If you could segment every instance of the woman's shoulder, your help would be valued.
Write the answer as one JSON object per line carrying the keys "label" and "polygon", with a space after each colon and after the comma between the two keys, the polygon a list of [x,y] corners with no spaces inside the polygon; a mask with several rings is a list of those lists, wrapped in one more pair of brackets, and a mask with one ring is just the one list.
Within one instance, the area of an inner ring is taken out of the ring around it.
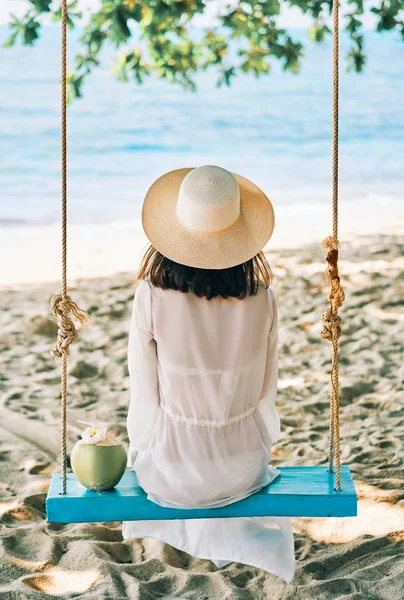
{"label": "woman's shoulder", "polygon": [[266,286],[263,284],[259,284],[257,290],[257,295],[261,294],[265,296],[267,296],[271,303],[275,302],[275,297],[274,292],[271,286]]}
{"label": "woman's shoulder", "polygon": [[271,319],[276,318],[277,312],[277,304],[275,294],[271,286],[266,286],[260,285],[258,293],[261,297],[261,301],[265,303],[265,308],[262,307],[262,309]]}
{"label": "woman's shoulder", "polygon": [[143,279],[136,282],[134,294],[135,298],[135,304],[144,308],[148,308],[151,304],[152,300],[152,287],[149,281]]}
{"label": "woman's shoulder", "polygon": [[145,279],[143,279],[137,281],[135,287],[135,295],[140,297],[140,296],[144,297],[150,295],[151,291],[151,285],[149,281]]}

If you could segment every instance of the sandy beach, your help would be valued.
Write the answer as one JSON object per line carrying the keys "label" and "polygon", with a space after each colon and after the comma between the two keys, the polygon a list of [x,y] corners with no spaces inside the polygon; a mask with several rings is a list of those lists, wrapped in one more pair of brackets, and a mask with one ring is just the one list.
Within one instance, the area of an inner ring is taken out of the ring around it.
{"label": "sandy beach", "polygon": [[[404,586],[404,473],[402,462],[404,419],[402,404],[404,314],[402,304],[404,259],[399,235],[362,236],[344,243],[340,270],[347,298],[342,310],[343,334],[341,341],[341,419],[342,461],[352,468],[359,498],[359,517],[351,519],[294,520],[297,572],[291,585],[254,567],[233,563],[220,571],[209,561],[195,558],[152,539],[122,541],[121,523],[58,525],[45,522],[45,499],[51,473],[59,468],[59,368],[49,353],[57,329],[50,315],[49,299],[59,286],[53,283],[9,283],[1,289],[0,362],[1,419],[0,424],[0,599],[17,600],[42,598],[121,599],[185,598],[190,599],[287,599],[336,598],[401,600]],[[282,421],[282,436],[273,450],[273,464],[325,464],[327,451],[330,345],[320,339],[320,317],[327,304],[323,274],[325,253],[317,243],[294,250],[280,247],[268,253],[274,274],[274,288],[280,311],[280,364],[278,405]],[[126,443],[125,421],[128,403],[128,376],[126,366],[127,328],[136,281],[134,272],[79,280],[70,287],[71,296],[93,316],[90,324],[80,329],[80,338],[70,357],[70,388],[68,418],[68,450],[77,439],[81,426],[75,421],[80,418],[111,425],[111,433]]]}

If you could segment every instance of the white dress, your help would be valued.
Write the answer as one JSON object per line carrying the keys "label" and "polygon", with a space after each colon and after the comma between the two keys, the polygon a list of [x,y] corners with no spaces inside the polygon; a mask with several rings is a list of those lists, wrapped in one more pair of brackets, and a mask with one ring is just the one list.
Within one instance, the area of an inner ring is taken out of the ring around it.
{"label": "white dress", "polygon": [[[219,507],[247,497],[274,479],[280,472],[269,465],[271,446],[279,437],[280,423],[275,404],[277,385],[277,310],[272,290],[260,286],[257,295],[242,299],[200,298],[191,293],[159,289],[142,280],[136,290],[129,336],[128,361],[130,377],[130,404],[127,423],[130,446],[127,464],[135,470],[139,483],[152,501],[162,506],[176,508]],[[123,524],[123,538],[154,537],[199,558],[211,559],[219,567],[234,561],[260,567],[291,582],[295,568],[293,535],[289,518],[258,517],[254,518],[192,519],[169,521],[128,521]]]}

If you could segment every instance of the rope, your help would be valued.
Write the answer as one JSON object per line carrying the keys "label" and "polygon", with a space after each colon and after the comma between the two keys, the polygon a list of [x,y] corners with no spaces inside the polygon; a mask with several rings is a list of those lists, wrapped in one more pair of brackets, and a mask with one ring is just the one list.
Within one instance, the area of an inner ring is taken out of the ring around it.
{"label": "rope", "polygon": [[66,495],[66,470],[67,464],[66,431],[67,385],[67,358],[69,354],[69,346],[78,339],[77,331],[73,322],[69,315],[73,314],[81,324],[89,320],[89,315],[77,306],[67,294],[67,99],[66,95],[67,63],[67,0],[61,0],[61,9],[62,13],[61,22],[61,151],[62,199],[62,294],[54,295],[51,300],[51,306],[52,312],[58,324],[58,334],[56,343],[51,350],[51,354],[61,362],[61,464],[62,476],[61,493]]}
{"label": "rope", "polygon": [[330,304],[322,316],[322,328],[321,337],[332,342],[331,391],[330,406],[329,443],[329,470],[335,473],[335,491],[341,491],[340,474],[340,446],[339,423],[339,383],[338,360],[338,342],[341,335],[341,318],[338,313],[338,309],[342,306],[345,297],[344,292],[340,284],[340,279],[338,271],[338,250],[339,246],[338,237],[338,136],[339,114],[339,5],[338,0],[333,0],[333,127],[332,150],[332,196],[333,218],[333,235],[325,239],[321,244],[328,249],[326,260],[328,264],[325,274],[327,284],[331,287],[328,297]]}

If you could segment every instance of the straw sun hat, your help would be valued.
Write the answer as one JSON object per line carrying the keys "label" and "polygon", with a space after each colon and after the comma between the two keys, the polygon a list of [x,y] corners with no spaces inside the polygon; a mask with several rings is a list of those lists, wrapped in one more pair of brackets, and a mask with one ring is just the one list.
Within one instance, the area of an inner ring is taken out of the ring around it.
{"label": "straw sun hat", "polygon": [[270,200],[255,184],[243,177],[216,166],[204,166],[196,168],[183,168],[166,173],[154,182],[146,194],[142,211],[142,222],[145,233],[151,243],[161,254],[178,263],[189,266],[207,269],[223,269],[238,265],[254,257],[265,245],[271,236],[274,228],[274,212]]}

